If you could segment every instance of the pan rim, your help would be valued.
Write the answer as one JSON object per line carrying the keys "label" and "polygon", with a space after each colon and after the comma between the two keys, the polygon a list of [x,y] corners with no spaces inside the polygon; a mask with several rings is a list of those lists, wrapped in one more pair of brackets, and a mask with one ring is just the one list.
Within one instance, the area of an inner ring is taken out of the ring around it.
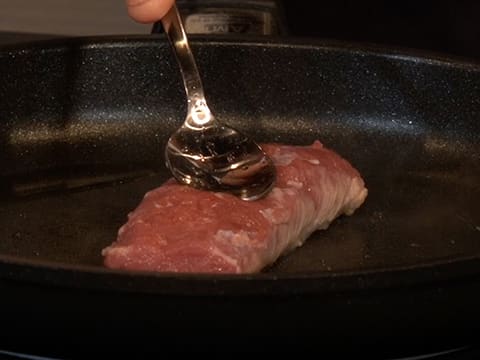
{"label": "pan rim", "polygon": [[[373,55],[388,58],[424,63],[429,65],[446,66],[473,71],[480,71],[480,60],[463,56],[454,55],[437,51],[413,48],[409,47],[383,44],[371,42],[349,41],[327,38],[295,37],[276,37],[242,36],[203,35],[191,34],[191,40],[192,48],[199,45],[206,46],[233,46],[289,48],[302,49],[320,49],[354,54]],[[136,42],[138,47],[147,46],[168,46],[168,40],[161,34],[150,34],[144,35],[137,34],[133,35],[107,35],[87,36],[53,37],[49,39],[43,39],[31,40],[13,44],[0,45],[0,58],[2,54],[25,53],[36,50],[47,51],[52,51],[60,49],[66,46],[76,46],[83,49],[131,47]]]}
{"label": "pan rim", "polygon": [[50,262],[7,255],[0,255],[0,280],[14,281],[74,289],[74,288],[132,293],[191,296],[266,296],[347,293],[351,292],[379,290],[389,290],[429,286],[438,286],[447,287],[463,281],[476,282],[480,281],[480,256],[474,255],[440,259],[418,264],[404,265],[357,270],[349,270],[329,272],[291,273],[275,273],[263,272],[252,274],[214,274],[182,273],[159,273],[143,271],[131,271],[111,269],[92,265],[69,264],[60,262]]}

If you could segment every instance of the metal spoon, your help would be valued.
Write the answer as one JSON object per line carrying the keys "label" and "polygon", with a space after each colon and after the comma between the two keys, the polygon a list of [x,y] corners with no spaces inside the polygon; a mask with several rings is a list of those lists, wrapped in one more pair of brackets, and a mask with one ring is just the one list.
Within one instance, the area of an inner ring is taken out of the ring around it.
{"label": "metal spoon", "polygon": [[178,9],[175,4],[162,20],[162,24],[176,56],[183,79],[188,102],[188,112],[183,125],[170,137],[165,150],[166,164],[177,181],[197,188],[215,191],[230,192],[245,200],[253,200],[261,198],[271,190],[275,182],[276,172],[272,161],[258,145],[242,133],[216,120],[207,105],[200,76],[192,53],[190,48]]}

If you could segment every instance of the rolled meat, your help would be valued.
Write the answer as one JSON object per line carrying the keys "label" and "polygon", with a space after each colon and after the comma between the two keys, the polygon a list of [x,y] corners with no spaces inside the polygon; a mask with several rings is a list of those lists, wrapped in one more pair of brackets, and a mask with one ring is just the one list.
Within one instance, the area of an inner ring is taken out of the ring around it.
{"label": "rolled meat", "polygon": [[262,144],[265,151],[272,157],[277,169],[277,180],[274,188],[265,198],[248,202],[229,194],[198,190],[178,183],[172,179],[159,187],[148,192],[138,206],[128,216],[128,221],[119,229],[117,239],[102,251],[105,266],[111,268],[138,271],[197,273],[255,273],[272,264],[280,257],[302,245],[314,231],[327,229],[331,222],[341,215],[352,215],[364,202],[368,192],[360,174],[350,163],[333,151],[326,148],[318,140],[309,146],[297,146],[277,144]]}

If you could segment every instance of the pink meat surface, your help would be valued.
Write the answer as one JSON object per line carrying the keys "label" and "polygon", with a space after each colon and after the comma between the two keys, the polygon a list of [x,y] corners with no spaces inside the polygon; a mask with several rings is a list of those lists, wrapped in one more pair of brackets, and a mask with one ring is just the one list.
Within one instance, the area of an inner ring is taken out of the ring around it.
{"label": "pink meat surface", "polygon": [[197,190],[170,180],[161,186],[147,193],[137,208],[129,214],[127,223],[119,229],[116,241],[102,251],[105,267],[141,271],[200,273],[254,273],[273,263],[281,256],[302,245],[314,231],[327,228],[334,219],[343,214],[350,215],[363,203],[367,195],[367,190],[358,171],[337,154],[316,141],[310,146],[293,146],[274,144],[263,144],[264,149],[272,158],[277,168],[278,176],[275,188],[263,199],[247,202],[229,194]]}

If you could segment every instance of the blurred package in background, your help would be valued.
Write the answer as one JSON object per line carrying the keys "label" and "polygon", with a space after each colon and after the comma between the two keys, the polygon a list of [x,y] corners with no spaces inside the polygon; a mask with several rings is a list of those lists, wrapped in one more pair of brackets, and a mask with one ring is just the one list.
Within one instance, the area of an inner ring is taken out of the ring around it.
{"label": "blurred package in background", "polygon": [[[274,36],[281,35],[287,35],[287,27],[283,9],[283,1],[277,0],[177,0],[177,5],[182,15],[187,33],[194,34],[229,34],[262,35]],[[153,28],[153,32],[162,32],[161,26],[158,22]]]}

